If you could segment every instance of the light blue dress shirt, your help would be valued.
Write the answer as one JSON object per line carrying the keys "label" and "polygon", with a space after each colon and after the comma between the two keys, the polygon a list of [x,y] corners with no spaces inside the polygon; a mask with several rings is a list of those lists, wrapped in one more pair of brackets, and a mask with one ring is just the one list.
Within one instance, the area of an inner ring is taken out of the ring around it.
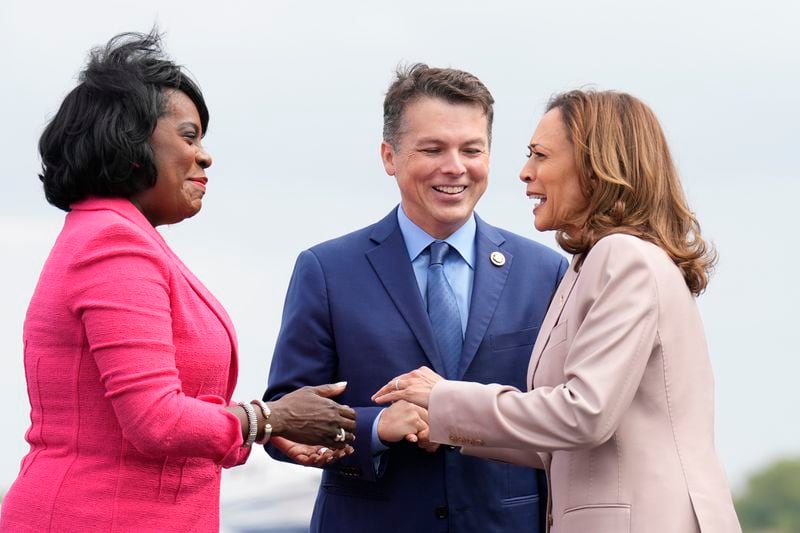
{"label": "light blue dress shirt", "polygon": [[[476,222],[473,214],[461,227],[444,240],[453,248],[445,258],[443,267],[445,276],[455,295],[459,311],[463,336],[466,330],[471,300],[474,279]],[[427,271],[429,264],[430,253],[428,246],[437,239],[431,236],[409,219],[401,205],[397,210],[398,223],[403,236],[424,305],[427,309]],[[377,428],[382,412],[375,418],[372,429],[372,439],[373,451],[377,453],[387,449],[378,437]]]}

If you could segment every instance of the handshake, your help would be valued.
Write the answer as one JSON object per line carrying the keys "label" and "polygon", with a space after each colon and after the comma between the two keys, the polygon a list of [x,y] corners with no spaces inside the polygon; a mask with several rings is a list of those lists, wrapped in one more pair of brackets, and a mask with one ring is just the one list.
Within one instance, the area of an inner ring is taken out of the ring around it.
{"label": "handshake", "polygon": [[[426,366],[390,380],[370,398],[377,404],[390,404],[379,415],[376,430],[378,438],[384,443],[396,443],[404,440],[417,445],[424,450],[433,454],[440,445],[429,440],[428,405],[431,390],[435,384],[444,379]],[[355,413],[349,406],[340,406],[331,400],[327,400],[338,407],[338,416],[342,418],[341,425],[347,425],[347,439],[334,449],[325,446],[310,444],[305,435],[296,441],[282,436],[276,436],[271,439],[272,444],[294,462],[306,466],[322,467],[354,452],[351,444],[355,438],[352,432],[355,428]],[[306,387],[286,396],[283,400],[288,400],[302,391],[329,398],[341,394],[345,389],[345,382],[333,385],[325,385],[318,387]],[[309,427],[315,425],[313,420],[304,420]]]}

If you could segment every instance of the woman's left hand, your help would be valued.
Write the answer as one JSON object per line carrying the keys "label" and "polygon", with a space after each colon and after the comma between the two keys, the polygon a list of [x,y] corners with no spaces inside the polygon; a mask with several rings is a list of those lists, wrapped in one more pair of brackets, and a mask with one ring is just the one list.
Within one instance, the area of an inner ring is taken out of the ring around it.
{"label": "woman's left hand", "polygon": [[303,466],[308,466],[321,468],[347,455],[353,453],[353,449],[350,445],[338,450],[333,450],[322,446],[301,444],[281,437],[275,437],[269,440],[274,446],[294,462]]}
{"label": "woman's left hand", "polygon": [[428,367],[423,366],[411,372],[398,376],[390,381],[380,389],[372,396],[372,400],[379,404],[389,403],[400,400],[404,400],[427,409],[432,388],[437,383],[444,379]]}

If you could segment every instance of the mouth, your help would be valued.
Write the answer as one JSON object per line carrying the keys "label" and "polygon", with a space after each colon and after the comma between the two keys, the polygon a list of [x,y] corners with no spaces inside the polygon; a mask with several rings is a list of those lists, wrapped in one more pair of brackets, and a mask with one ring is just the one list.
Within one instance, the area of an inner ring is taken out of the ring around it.
{"label": "mouth", "polygon": [[209,180],[205,177],[198,177],[194,178],[188,178],[187,182],[188,181],[189,181],[195,184],[201,189],[204,191],[206,190],[206,185],[208,181]]}
{"label": "mouth", "polygon": [[440,185],[431,187],[436,191],[445,194],[451,195],[455,195],[459,194],[463,192],[468,188],[464,185]]}
{"label": "mouth", "polygon": [[542,205],[546,203],[547,199],[546,195],[535,193],[528,193],[527,195],[529,199],[533,201],[534,205],[534,210],[535,210]]}

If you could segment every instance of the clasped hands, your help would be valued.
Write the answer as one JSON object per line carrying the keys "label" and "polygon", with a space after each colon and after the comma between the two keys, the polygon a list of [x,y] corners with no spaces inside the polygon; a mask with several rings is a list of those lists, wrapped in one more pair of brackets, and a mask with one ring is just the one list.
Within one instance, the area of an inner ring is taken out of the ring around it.
{"label": "clasped hands", "polygon": [[[390,404],[381,414],[377,427],[378,436],[382,441],[391,443],[403,440],[416,444],[421,448],[432,453],[439,449],[439,444],[430,442],[427,408],[432,387],[443,378],[427,367],[421,367],[408,373],[403,374],[392,379],[372,396],[372,400],[379,404]],[[273,436],[271,443],[293,461],[304,466],[322,467],[353,452],[351,444],[353,437],[351,432],[347,442],[329,447],[303,443],[296,440],[314,441],[306,435]],[[287,401],[292,396],[297,396],[297,401],[303,399],[305,403],[316,396],[325,397],[337,396],[345,389],[343,384],[306,387],[284,397]],[[336,415],[349,418],[346,423],[338,422],[352,432],[355,428],[355,413],[348,406],[338,406],[342,411]]]}
{"label": "clasped hands", "polygon": [[427,367],[421,367],[408,373],[398,376],[391,380],[372,396],[372,400],[379,404],[390,404],[381,414],[377,429],[379,438],[385,442],[398,442],[402,440],[417,444],[421,448],[432,453],[438,449],[439,444],[429,441],[428,408],[429,398],[433,386],[443,378]]}

